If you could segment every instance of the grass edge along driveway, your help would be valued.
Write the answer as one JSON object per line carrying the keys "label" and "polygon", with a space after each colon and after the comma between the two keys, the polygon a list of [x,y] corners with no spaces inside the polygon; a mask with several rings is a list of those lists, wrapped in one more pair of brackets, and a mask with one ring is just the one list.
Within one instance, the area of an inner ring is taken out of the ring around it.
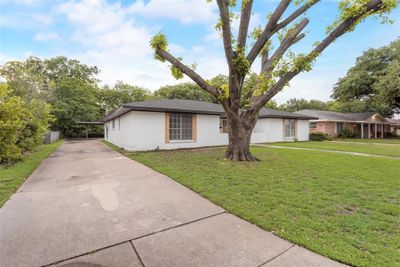
{"label": "grass edge along driveway", "polygon": [[253,154],[263,160],[255,163],[238,162],[234,163],[224,159],[224,148],[149,152],[127,152],[110,145],[119,152],[168,176],[214,202],[230,212],[279,236],[330,258],[355,266],[394,266],[400,262],[398,237],[400,233],[398,222],[400,214],[400,201],[397,189],[400,185],[397,175],[400,171],[397,159],[371,158],[314,151],[288,150],[258,147],[252,147]]}
{"label": "grass edge along driveway", "polygon": [[270,145],[286,147],[292,147],[305,148],[327,150],[338,151],[353,152],[378,155],[394,157],[400,157],[400,145],[377,144],[365,143],[336,142],[328,141],[302,141],[298,142],[288,142],[270,143],[266,143],[266,145]]}
{"label": "grass edge along driveway", "polygon": [[2,166],[0,168],[0,208],[4,205],[9,198],[14,194],[23,183],[33,172],[40,164],[40,163],[56,150],[63,142],[62,140],[50,144],[46,144],[38,146],[35,150],[24,155],[22,160],[11,165],[6,167]]}

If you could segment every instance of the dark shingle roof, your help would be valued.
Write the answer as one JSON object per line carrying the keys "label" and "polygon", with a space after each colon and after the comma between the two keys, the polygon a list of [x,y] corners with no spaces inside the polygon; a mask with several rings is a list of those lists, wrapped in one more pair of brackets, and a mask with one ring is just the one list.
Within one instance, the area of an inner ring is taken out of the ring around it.
{"label": "dark shingle roof", "polygon": [[158,99],[156,100],[144,101],[125,104],[122,106],[131,108],[131,110],[141,110],[160,111],[181,112],[185,112],[205,114],[217,114],[225,113],[221,105],[207,102],[203,101],[187,100],[179,99]]}
{"label": "dark shingle roof", "polygon": [[259,113],[259,117],[262,118],[289,118],[308,119],[316,119],[316,117],[312,116],[305,115],[282,111],[266,108],[262,108]]}
{"label": "dark shingle roof", "polygon": [[364,121],[368,119],[373,116],[376,112],[351,113],[342,113],[329,111],[313,110],[301,110],[294,113],[310,116],[317,117],[321,120],[343,121]]}
{"label": "dark shingle roof", "polygon": [[[204,114],[217,115],[224,116],[225,113],[222,106],[220,104],[216,104],[203,101],[190,100],[176,99],[156,99],[158,100],[153,100],[129,103],[124,105],[103,119],[104,123],[105,122],[120,116],[130,111],[141,111],[164,112],[174,112],[187,113]],[[312,117],[294,113],[280,111],[271,109],[264,108],[260,110],[259,117],[262,118],[287,118],[310,119],[317,119],[314,117]]]}

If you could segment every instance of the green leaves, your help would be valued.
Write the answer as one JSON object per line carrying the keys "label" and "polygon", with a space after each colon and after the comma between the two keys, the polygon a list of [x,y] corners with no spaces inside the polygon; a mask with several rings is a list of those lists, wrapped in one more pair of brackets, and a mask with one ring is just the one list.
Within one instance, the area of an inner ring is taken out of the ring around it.
{"label": "green leaves", "polygon": [[25,151],[31,150],[42,141],[43,136],[53,118],[50,114],[50,107],[51,106],[36,98],[29,102],[24,101],[21,97],[13,95],[13,91],[9,89],[7,84],[3,83],[0,86],[0,163],[6,163],[15,161],[20,159]]}
{"label": "green leaves", "polygon": [[384,115],[391,115],[396,110],[400,113],[400,80],[399,76],[400,48],[400,38],[388,45],[377,49],[370,49],[364,52],[364,54],[356,60],[356,64],[347,72],[346,76],[340,79],[338,83],[334,86],[332,97],[342,103],[343,106],[349,107],[360,106],[355,102],[363,103],[360,111],[366,111],[373,110],[378,111]]}
{"label": "green leaves", "polygon": [[173,65],[170,66],[171,73],[174,78],[178,80],[178,79],[182,79],[184,76],[182,72],[179,70],[181,69],[179,69]]}
{"label": "green leaves", "polygon": [[293,71],[297,72],[310,71],[312,68],[312,64],[314,63],[316,58],[318,57],[319,53],[315,52],[313,52],[306,55],[302,54],[299,54],[298,56],[293,59],[292,70]]}
{"label": "green leaves", "polygon": [[382,23],[390,23],[391,21],[388,16],[391,10],[395,9],[398,6],[399,2],[398,0],[383,0],[379,10],[373,10],[366,12],[365,5],[371,0],[341,0],[339,4],[338,8],[340,12],[337,19],[332,24],[327,27],[327,33],[330,33],[332,31],[340,24],[344,21],[350,18],[355,18],[361,16],[357,20],[355,24],[353,24],[349,31],[354,30],[355,26],[369,16],[373,14],[380,19]]}
{"label": "green leaves", "polygon": [[202,89],[194,83],[187,82],[185,83],[181,83],[174,85],[170,85],[164,86],[154,92],[154,98],[179,99],[186,99],[211,102],[216,102],[216,99],[210,94]]}
{"label": "green leaves", "polygon": [[226,82],[226,84],[224,84],[220,86],[221,92],[221,93],[218,98],[221,100],[228,99],[230,94],[229,90],[229,86]]}
{"label": "green leaves", "polygon": [[163,62],[166,60],[156,53],[157,50],[162,50],[167,51],[168,47],[168,42],[165,34],[164,34],[160,32],[152,37],[150,41],[150,45],[151,47],[155,52],[154,57],[155,59],[160,61]]}
{"label": "green leaves", "polygon": [[233,63],[237,71],[240,75],[246,75],[250,68],[250,64],[246,57],[245,56],[243,50],[239,50],[237,53],[237,54],[233,59]]}

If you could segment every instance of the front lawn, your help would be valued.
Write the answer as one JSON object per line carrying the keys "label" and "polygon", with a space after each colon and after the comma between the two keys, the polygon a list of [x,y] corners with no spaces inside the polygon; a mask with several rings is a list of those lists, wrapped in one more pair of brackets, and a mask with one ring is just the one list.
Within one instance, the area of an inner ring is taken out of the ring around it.
{"label": "front lawn", "polygon": [[400,263],[400,230],[399,219],[400,215],[399,180],[400,167],[398,159],[372,158],[313,151],[288,150],[258,147],[253,147],[252,152],[263,161],[252,163],[241,162],[235,163],[224,159],[224,148],[197,150],[165,151],[137,153],[122,151],[125,155],[169,176],[219,205],[228,211],[284,238],[321,254],[348,264],[363,266],[394,266]]}
{"label": "front lawn", "polygon": [[36,150],[25,155],[21,161],[14,164],[8,167],[0,166],[0,206],[1,208],[9,198],[20,186],[31,173],[38,167],[40,163],[52,153],[63,141],[58,141],[52,144],[43,145],[37,148]]}
{"label": "front lawn", "polygon": [[348,138],[337,138],[339,139],[335,139],[335,141],[352,142],[370,143],[374,143],[393,144],[399,144],[400,146],[400,138],[383,138],[385,139],[379,138],[364,139]]}
{"label": "front lawn", "polygon": [[400,145],[375,144],[367,143],[355,143],[345,142],[339,143],[341,142],[321,141],[310,141],[306,142],[295,142],[273,143],[267,145],[275,145],[289,147],[295,147],[308,148],[341,151],[356,152],[361,153],[381,155],[387,156],[400,157]]}

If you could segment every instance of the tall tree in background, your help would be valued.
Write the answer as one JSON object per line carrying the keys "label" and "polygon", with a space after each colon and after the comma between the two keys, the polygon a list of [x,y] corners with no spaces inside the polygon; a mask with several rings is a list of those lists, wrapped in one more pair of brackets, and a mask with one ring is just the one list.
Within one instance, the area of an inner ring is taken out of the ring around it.
{"label": "tall tree in background", "polygon": [[99,72],[97,67],[88,66],[79,62],[78,60],[69,59],[65,57],[61,56],[43,60],[39,58],[31,56],[26,61],[11,61],[6,63],[0,67],[0,76],[5,78],[10,88],[16,96],[20,96],[28,100],[35,98],[39,98],[44,100],[49,103],[53,102],[54,91],[57,87],[64,79],[71,78],[80,80],[86,83],[94,84],[98,82],[96,76]]}
{"label": "tall tree in background", "polygon": [[368,49],[361,57],[357,58],[355,66],[350,69],[345,77],[340,79],[338,83],[334,86],[332,97],[337,100],[341,110],[349,112],[376,111],[384,115],[389,116],[394,113],[400,113],[400,38],[388,45],[377,49]]}
{"label": "tall tree in background", "polygon": [[[0,76],[6,80],[12,96],[20,97],[25,104],[36,108],[36,114],[40,111],[39,106],[47,107],[47,103],[51,105],[51,113],[56,117],[51,126],[55,130],[60,130],[67,137],[73,137],[82,134],[83,126],[77,126],[75,122],[84,121],[97,121],[101,119],[103,115],[99,105],[99,98],[96,75],[100,72],[97,67],[88,66],[78,61],[61,56],[43,60],[36,57],[30,57],[24,61],[11,61],[6,63],[0,67]],[[36,125],[31,123],[26,125],[32,128]]]}
{"label": "tall tree in background", "polygon": [[295,112],[303,109],[322,110],[328,110],[328,107],[326,103],[322,101],[318,100],[313,100],[315,99],[308,100],[301,98],[300,99],[292,98],[287,101],[279,106],[279,109],[282,110],[290,112]]}
{"label": "tall tree in background", "polygon": [[139,101],[143,101],[152,97],[151,93],[149,90],[136,86],[125,83],[119,80],[113,87],[108,86],[104,86],[99,92],[100,104],[104,114],[108,114],[123,105],[127,103]]}
{"label": "tall tree in background", "polygon": [[[305,12],[317,4],[319,0],[296,1],[300,6],[291,14],[284,16],[285,12],[292,3],[292,0],[281,0],[276,8],[269,17],[269,20],[263,29],[256,29],[250,34],[255,38],[255,42],[251,47],[247,46],[249,27],[252,10],[253,0],[242,0],[240,7],[240,18],[238,35],[234,37],[231,28],[232,20],[236,17],[232,11],[236,4],[236,0],[217,0],[219,11],[220,19],[216,26],[222,33],[223,45],[229,71],[229,81],[225,85],[219,86],[207,81],[198,74],[193,66],[184,65],[181,58],[175,57],[168,52],[168,44],[166,36],[161,33],[154,36],[150,43],[155,52],[155,58],[163,62],[167,60],[171,64],[171,72],[175,78],[182,78],[184,73],[203,89],[219,100],[225,111],[228,121],[228,128],[229,144],[225,154],[227,158],[237,161],[252,161],[257,159],[252,156],[249,148],[251,135],[258,118],[258,113],[265,104],[288,84],[292,78],[301,72],[310,70],[317,56],[339,37],[345,33],[354,29],[355,25],[370,15],[377,15],[385,19],[388,12],[397,6],[398,0],[344,0],[339,3],[339,15],[336,21],[328,28],[328,35],[307,54],[294,55],[289,49],[306,35],[302,32],[309,22],[304,16]],[[243,93],[243,84],[254,61],[260,54],[261,58],[261,68],[256,84],[250,92]],[[280,43],[274,52],[270,51],[272,37],[277,33]],[[246,103],[242,107],[241,103]]]}
{"label": "tall tree in background", "polygon": [[98,88],[91,84],[76,78],[68,78],[61,81],[58,86],[54,96],[55,100],[53,104],[52,115],[53,113],[56,119],[52,126],[55,129],[60,130],[64,137],[78,137],[82,135],[86,127],[78,124],[78,122],[87,121],[98,121],[102,116],[102,114],[98,104]]}
{"label": "tall tree in background", "polygon": [[185,99],[202,101],[211,102],[216,102],[216,99],[211,95],[199,87],[197,84],[188,82],[186,83],[182,83],[175,85],[171,85],[163,86],[154,92],[154,98],[179,99]]}

